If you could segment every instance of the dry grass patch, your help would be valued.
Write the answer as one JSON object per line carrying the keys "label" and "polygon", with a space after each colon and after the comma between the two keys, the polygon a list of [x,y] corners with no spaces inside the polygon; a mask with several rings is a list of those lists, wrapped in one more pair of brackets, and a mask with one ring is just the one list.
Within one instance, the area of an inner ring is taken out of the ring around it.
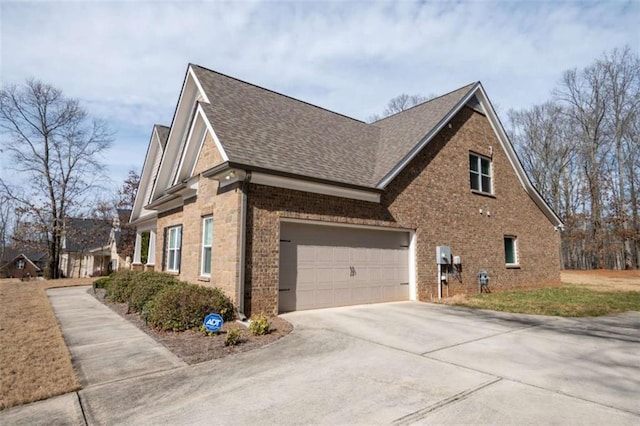
{"label": "dry grass patch", "polygon": [[63,338],[45,290],[49,288],[91,284],[91,279],[72,279],[68,280],[36,281],[23,282],[12,280],[0,280],[0,409],[35,401],[76,390],[80,387],[72,364],[70,355]]}
{"label": "dry grass patch", "polygon": [[596,291],[640,291],[640,270],[596,270],[584,271],[566,270],[561,272],[561,279],[563,283],[577,285]]}

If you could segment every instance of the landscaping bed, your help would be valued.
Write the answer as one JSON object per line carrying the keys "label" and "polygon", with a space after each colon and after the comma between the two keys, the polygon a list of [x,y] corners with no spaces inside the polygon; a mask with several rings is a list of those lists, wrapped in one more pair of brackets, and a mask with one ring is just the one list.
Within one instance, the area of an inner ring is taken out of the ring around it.
{"label": "landscaping bed", "polygon": [[[235,320],[225,322],[222,329],[216,334],[206,333],[196,328],[182,331],[161,330],[150,326],[139,312],[130,312],[128,303],[111,302],[105,295],[105,289],[98,288],[90,291],[98,300],[166,347],[173,353],[188,364],[194,364],[262,347],[282,338],[292,330],[292,325],[279,317],[268,318],[270,329],[269,334],[255,335],[250,332],[248,326]],[[235,329],[239,330],[239,341],[234,345],[225,345],[229,332]]]}

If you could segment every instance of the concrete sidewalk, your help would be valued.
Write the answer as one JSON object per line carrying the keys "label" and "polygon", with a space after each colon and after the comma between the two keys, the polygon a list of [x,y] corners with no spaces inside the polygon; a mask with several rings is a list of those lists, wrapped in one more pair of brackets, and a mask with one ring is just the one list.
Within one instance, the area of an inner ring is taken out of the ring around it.
{"label": "concrete sidewalk", "polygon": [[[83,389],[98,385],[129,379],[152,373],[183,367],[187,365],[167,349],[146,334],[98,301],[88,291],[90,286],[59,288],[47,290],[48,296],[71,354],[73,363]],[[0,413],[0,424],[17,425],[86,424],[78,393],[74,392],[45,400],[6,410]]]}
{"label": "concrete sidewalk", "polygon": [[54,288],[47,291],[52,306],[62,330],[65,341],[71,353],[74,366],[78,371],[81,384],[83,388],[183,366],[187,365],[165,347],[98,301],[88,291],[90,287]]}

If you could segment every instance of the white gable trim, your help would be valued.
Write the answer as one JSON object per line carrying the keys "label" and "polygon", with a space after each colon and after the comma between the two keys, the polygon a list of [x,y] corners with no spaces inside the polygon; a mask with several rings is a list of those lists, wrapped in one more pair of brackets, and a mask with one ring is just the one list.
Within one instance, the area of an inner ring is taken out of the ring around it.
{"label": "white gable trim", "polygon": [[210,104],[211,103],[207,95],[197,77],[193,69],[192,65],[189,65],[188,70],[189,74],[193,79],[193,80],[197,86],[203,99],[203,101]]}
{"label": "white gable trim", "polygon": [[152,201],[161,196],[164,190],[168,188],[171,184],[175,175],[178,159],[181,154],[181,149],[185,143],[190,130],[190,123],[199,98],[208,102],[208,98],[196,76],[191,65],[189,65],[185,77],[180,95],[168,137],[164,150],[157,176],[152,191]]}
{"label": "white gable trim", "polygon": [[[211,135],[216,147],[222,158],[223,162],[228,161],[228,157],[221,144],[201,105],[197,104],[191,126],[185,143],[183,148],[179,165],[177,171],[171,185],[175,185],[183,180],[192,177],[206,139],[207,133]],[[183,174],[187,172],[188,176]]]}
{"label": "white gable trim", "polygon": [[147,194],[149,186],[153,184],[152,179],[156,172],[153,168],[155,164],[155,159],[158,154],[157,150],[162,150],[162,144],[156,126],[154,126],[145,158],[141,174],[139,186],[130,218],[130,222],[136,221],[142,216],[144,215],[144,205],[147,201],[145,198]]}

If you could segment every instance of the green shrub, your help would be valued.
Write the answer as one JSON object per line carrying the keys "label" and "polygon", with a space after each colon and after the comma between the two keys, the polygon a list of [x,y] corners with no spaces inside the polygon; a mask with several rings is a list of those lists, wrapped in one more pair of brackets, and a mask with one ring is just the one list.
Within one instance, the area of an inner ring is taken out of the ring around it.
{"label": "green shrub", "polygon": [[224,346],[234,346],[240,343],[241,341],[241,337],[242,333],[240,329],[238,328],[234,328],[230,330],[229,330],[226,335],[224,344],[226,345]]}
{"label": "green shrub", "polygon": [[93,282],[93,285],[94,289],[105,289],[109,284],[111,280],[111,276],[106,276],[108,277],[103,277],[98,279]]}
{"label": "green shrub", "polygon": [[132,286],[136,277],[141,273],[128,270],[120,271],[112,275],[106,289],[106,294],[107,300],[112,301],[110,302],[124,303],[129,301],[130,295],[133,288]]}
{"label": "green shrub", "polygon": [[270,324],[268,318],[262,314],[257,315],[253,315],[249,324],[249,328],[252,334],[257,335],[264,335],[269,334],[270,330]]}
{"label": "green shrub", "polygon": [[224,321],[232,321],[235,317],[235,311],[232,301],[219,289],[184,283],[171,286],[156,294],[153,299],[146,304],[143,311],[143,317],[151,326],[165,330],[180,331],[199,327],[208,313],[215,312],[221,315]]}
{"label": "green shrub", "polygon": [[174,277],[166,274],[150,271],[138,273],[130,286],[131,286],[129,298],[128,297],[129,306],[128,304],[129,311],[138,312],[142,312],[146,304],[161,291],[169,287],[179,284],[179,281]]}

